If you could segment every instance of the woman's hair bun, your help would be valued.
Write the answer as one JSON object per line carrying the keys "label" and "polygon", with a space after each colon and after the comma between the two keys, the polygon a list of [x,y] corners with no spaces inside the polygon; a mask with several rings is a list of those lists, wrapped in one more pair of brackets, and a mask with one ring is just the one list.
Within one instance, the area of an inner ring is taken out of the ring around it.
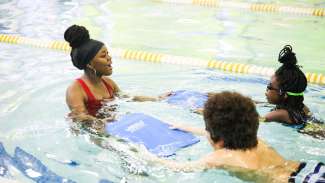
{"label": "woman's hair bun", "polygon": [[83,26],[76,25],[72,25],[66,30],[64,34],[64,38],[69,44],[72,48],[76,48],[83,44],[84,43],[90,40],[90,38],[88,30]]}
{"label": "woman's hair bun", "polygon": [[292,53],[292,49],[291,45],[286,45],[280,52],[279,54],[278,61],[284,65],[285,66],[296,66],[297,62],[296,56],[294,55],[296,55],[293,51]]}

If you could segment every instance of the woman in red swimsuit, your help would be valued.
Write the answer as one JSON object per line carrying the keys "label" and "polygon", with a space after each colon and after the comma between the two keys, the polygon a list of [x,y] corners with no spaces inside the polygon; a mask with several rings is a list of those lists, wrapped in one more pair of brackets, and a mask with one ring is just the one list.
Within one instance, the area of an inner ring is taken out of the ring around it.
{"label": "woman in red swimsuit", "polygon": [[84,70],[84,74],[73,82],[68,88],[66,94],[66,101],[71,111],[69,116],[74,120],[83,122],[96,121],[96,115],[98,111],[102,106],[104,102],[108,102],[114,99],[114,98],[120,90],[114,81],[108,77],[112,74],[112,59],[105,45],[101,42],[96,40],[90,39],[89,32],[84,26],[72,25],[65,31],[64,36],[65,40],[68,41],[72,49],[70,55],[74,66],[81,70]]}

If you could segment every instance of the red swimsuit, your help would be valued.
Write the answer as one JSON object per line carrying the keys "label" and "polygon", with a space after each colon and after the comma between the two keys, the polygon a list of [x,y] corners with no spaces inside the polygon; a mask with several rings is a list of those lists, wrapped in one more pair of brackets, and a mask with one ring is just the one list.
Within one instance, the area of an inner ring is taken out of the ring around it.
{"label": "red swimsuit", "polygon": [[[102,106],[102,100],[97,100],[92,93],[89,88],[84,81],[81,78],[77,79],[77,80],[82,87],[85,92],[86,92],[88,100],[87,99],[86,106],[89,115],[95,116],[98,111]],[[103,78],[102,80],[112,99],[114,97],[113,94],[113,90],[111,86],[108,83],[107,84]]]}

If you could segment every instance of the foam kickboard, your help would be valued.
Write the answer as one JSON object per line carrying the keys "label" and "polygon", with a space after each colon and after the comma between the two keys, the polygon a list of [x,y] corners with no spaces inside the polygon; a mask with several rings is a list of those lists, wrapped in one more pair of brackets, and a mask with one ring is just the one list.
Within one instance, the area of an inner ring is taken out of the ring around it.
{"label": "foam kickboard", "polygon": [[153,117],[140,113],[133,113],[122,116],[118,121],[106,125],[106,131],[107,133],[118,137],[135,143],[142,144],[151,152],[160,156],[170,156],[175,154],[177,150],[191,145],[199,142],[199,139],[191,134],[180,130],[170,129],[169,125]]}
{"label": "foam kickboard", "polygon": [[208,99],[208,95],[204,93],[193,91],[182,90],[178,90],[178,91],[173,92],[166,100],[167,103],[192,109],[203,108],[205,103]]}

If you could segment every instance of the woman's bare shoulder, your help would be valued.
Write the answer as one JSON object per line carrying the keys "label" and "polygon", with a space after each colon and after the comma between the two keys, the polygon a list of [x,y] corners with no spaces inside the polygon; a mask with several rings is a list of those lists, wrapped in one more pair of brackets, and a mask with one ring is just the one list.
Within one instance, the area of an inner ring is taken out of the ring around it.
{"label": "woman's bare shoulder", "polygon": [[68,86],[67,91],[67,93],[72,93],[70,92],[74,93],[77,92],[81,92],[82,90],[81,91],[82,88],[78,81],[76,80],[75,80]]}

